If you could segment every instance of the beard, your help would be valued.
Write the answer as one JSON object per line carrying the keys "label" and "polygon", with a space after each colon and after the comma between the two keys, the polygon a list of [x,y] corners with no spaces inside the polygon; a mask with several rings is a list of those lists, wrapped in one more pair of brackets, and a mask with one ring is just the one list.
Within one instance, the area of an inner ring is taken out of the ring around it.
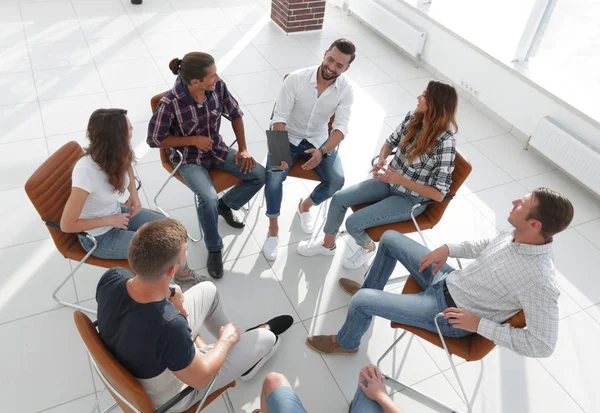
{"label": "beard", "polygon": [[325,68],[322,64],[320,67],[321,75],[324,80],[329,81],[336,79],[338,76],[339,78],[339,74],[328,75],[326,72]]}

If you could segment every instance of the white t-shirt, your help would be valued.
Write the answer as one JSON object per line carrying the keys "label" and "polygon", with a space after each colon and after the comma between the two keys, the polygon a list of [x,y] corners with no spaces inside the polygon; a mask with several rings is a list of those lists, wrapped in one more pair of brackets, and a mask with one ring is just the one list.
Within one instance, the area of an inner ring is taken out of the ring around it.
{"label": "white t-shirt", "polygon": [[[85,202],[79,218],[84,219],[97,218],[121,213],[121,209],[119,198],[124,194],[115,190],[113,186],[109,183],[109,177],[91,157],[90,155],[86,155],[77,162],[72,173],[72,187],[81,188],[90,194]],[[113,227],[109,226],[91,229],[87,231],[90,235],[97,236],[101,235],[109,231]],[[126,172],[125,181],[125,187],[129,186],[129,177]]]}

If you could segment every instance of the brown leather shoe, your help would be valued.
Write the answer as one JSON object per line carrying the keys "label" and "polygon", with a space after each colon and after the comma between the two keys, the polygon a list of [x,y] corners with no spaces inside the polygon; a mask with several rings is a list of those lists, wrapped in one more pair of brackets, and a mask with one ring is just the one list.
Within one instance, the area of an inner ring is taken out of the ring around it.
{"label": "brown leather shoe", "polygon": [[349,351],[342,348],[337,341],[336,335],[320,335],[318,336],[309,336],[307,339],[307,345],[311,348],[317,352],[324,354],[334,354],[351,355],[356,354],[358,350]]}
{"label": "brown leather shoe", "polygon": [[342,290],[351,296],[352,296],[361,289],[362,285],[357,282],[347,278],[340,278],[338,282],[339,285]]}

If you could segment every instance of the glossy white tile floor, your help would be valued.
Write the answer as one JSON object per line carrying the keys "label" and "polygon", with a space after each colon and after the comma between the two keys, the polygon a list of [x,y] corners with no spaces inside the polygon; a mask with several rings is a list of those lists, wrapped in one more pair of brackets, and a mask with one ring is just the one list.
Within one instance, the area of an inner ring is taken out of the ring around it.
{"label": "glossy white tile floor", "polygon": [[[71,265],[56,252],[48,233],[22,189],[29,175],[55,150],[70,139],[85,142],[85,127],[90,113],[96,108],[114,106],[128,109],[135,128],[134,144],[139,161],[137,170],[143,182],[143,202],[148,207],[165,175],[155,151],[145,147],[145,130],[150,114],[149,98],[157,92],[168,89],[175,78],[166,67],[170,59],[193,49],[211,51],[218,59],[218,65],[231,90],[243,106],[250,150],[261,163],[266,159],[265,126],[285,72],[318,63],[329,43],[342,35],[355,41],[360,54],[348,74],[359,88],[350,133],[340,149],[349,185],[363,179],[382,141],[416,103],[416,97],[435,74],[416,67],[371,30],[335,8],[328,6],[324,31],[288,36],[268,20],[270,0],[144,0],[143,6],[132,6],[128,0],[0,0],[0,261],[2,277],[0,283],[0,398],[3,412],[88,412],[102,386],[92,373],[68,309],[57,308],[49,295]],[[556,238],[555,251],[558,282],[562,291],[560,338],[555,354],[547,360],[526,359],[496,348],[486,360],[484,376],[475,412],[599,412],[600,357],[596,348],[600,338],[600,279],[595,272],[600,266],[600,202],[543,159],[522,149],[522,143],[504,126],[488,118],[465,98],[460,98],[458,147],[475,168],[439,225],[426,236],[435,245],[454,240],[481,238],[509,227],[506,220],[511,200],[542,184],[564,192],[575,203],[576,215],[572,227]],[[359,356],[348,358],[323,357],[308,349],[303,341],[309,333],[335,333],[345,315],[348,298],[336,287],[337,277],[348,276],[360,281],[364,271],[344,272],[340,261],[357,246],[342,236],[336,258],[301,259],[295,252],[296,243],[305,238],[293,213],[299,197],[309,192],[311,183],[290,179],[286,186],[281,223],[281,253],[275,264],[265,260],[260,251],[268,227],[259,196],[252,201],[243,232],[220,226],[225,241],[226,277],[217,283],[231,318],[245,328],[278,313],[291,313],[297,322],[284,338],[280,350],[251,383],[241,383],[230,393],[238,412],[249,412],[258,406],[261,381],[269,370],[285,373],[311,413],[347,412],[360,366],[375,361],[396,334],[384,320],[377,320],[365,337]],[[420,340],[412,340],[402,378],[461,408],[447,360],[440,350]],[[194,233],[198,232],[191,193],[182,185],[172,182],[163,198],[165,206]],[[95,285],[103,271],[88,266],[62,291],[63,297],[93,305]],[[393,398],[409,413],[436,411],[398,392]],[[478,364],[461,363],[458,368],[471,392],[480,372]],[[206,252],[202,244],[190,246],[190,261],[194,268],[204,268]],[[224,412],[223,400],[217,400],[206,412]],[[390,356],[385,368],[396,370],[401,360]],[[226,122],[222,134],[230,141],[233,135]],[[402,284],[391,282],[387,289],[398,291]]]}

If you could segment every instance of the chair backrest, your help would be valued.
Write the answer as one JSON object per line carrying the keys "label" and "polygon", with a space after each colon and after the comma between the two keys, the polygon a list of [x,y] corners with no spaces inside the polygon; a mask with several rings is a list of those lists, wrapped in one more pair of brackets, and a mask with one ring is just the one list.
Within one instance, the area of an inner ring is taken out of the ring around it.
{"label": "chair backrest", "polygon": [[[452,181],[450,190],[446,196],[454,196],[472,171],[472,166],[468,160],[462,156],[462,155],[457,149],[455,159],[455,167],[452,174]],[[431,222],[432,227],[436,225],[441,219],[445,211],[448,206],[449,202],[440,202],[429,205],[422,214]]]}
{"label": "chair backrest", "polygon": [[[155,411],[152,401],[137,379],[136,379],[120,364],[102,342],[96,329],[89,317],[80,311],[75,311],[74,316],[75,324],[88,352],[96,364],[98,368],[111,387],[139,411],[145,413],[151,413]],[[111,391],[111,393],[121,408],[126,413],[135,413],[122,400]]]}
{"label": "chair backrest", "polygon": [[[61,147],[46,160],[31,176],[25,184],[25,191],[43,221],[59,223],[66,203],[70,195],[72,182],[71,177],[73,166],[84,153],[80,145],[76,141],[71,141]],[[56,228],[47,227],[58,250],[65,256],[68,249],[79,241],[76,234],[63,232]]]}

